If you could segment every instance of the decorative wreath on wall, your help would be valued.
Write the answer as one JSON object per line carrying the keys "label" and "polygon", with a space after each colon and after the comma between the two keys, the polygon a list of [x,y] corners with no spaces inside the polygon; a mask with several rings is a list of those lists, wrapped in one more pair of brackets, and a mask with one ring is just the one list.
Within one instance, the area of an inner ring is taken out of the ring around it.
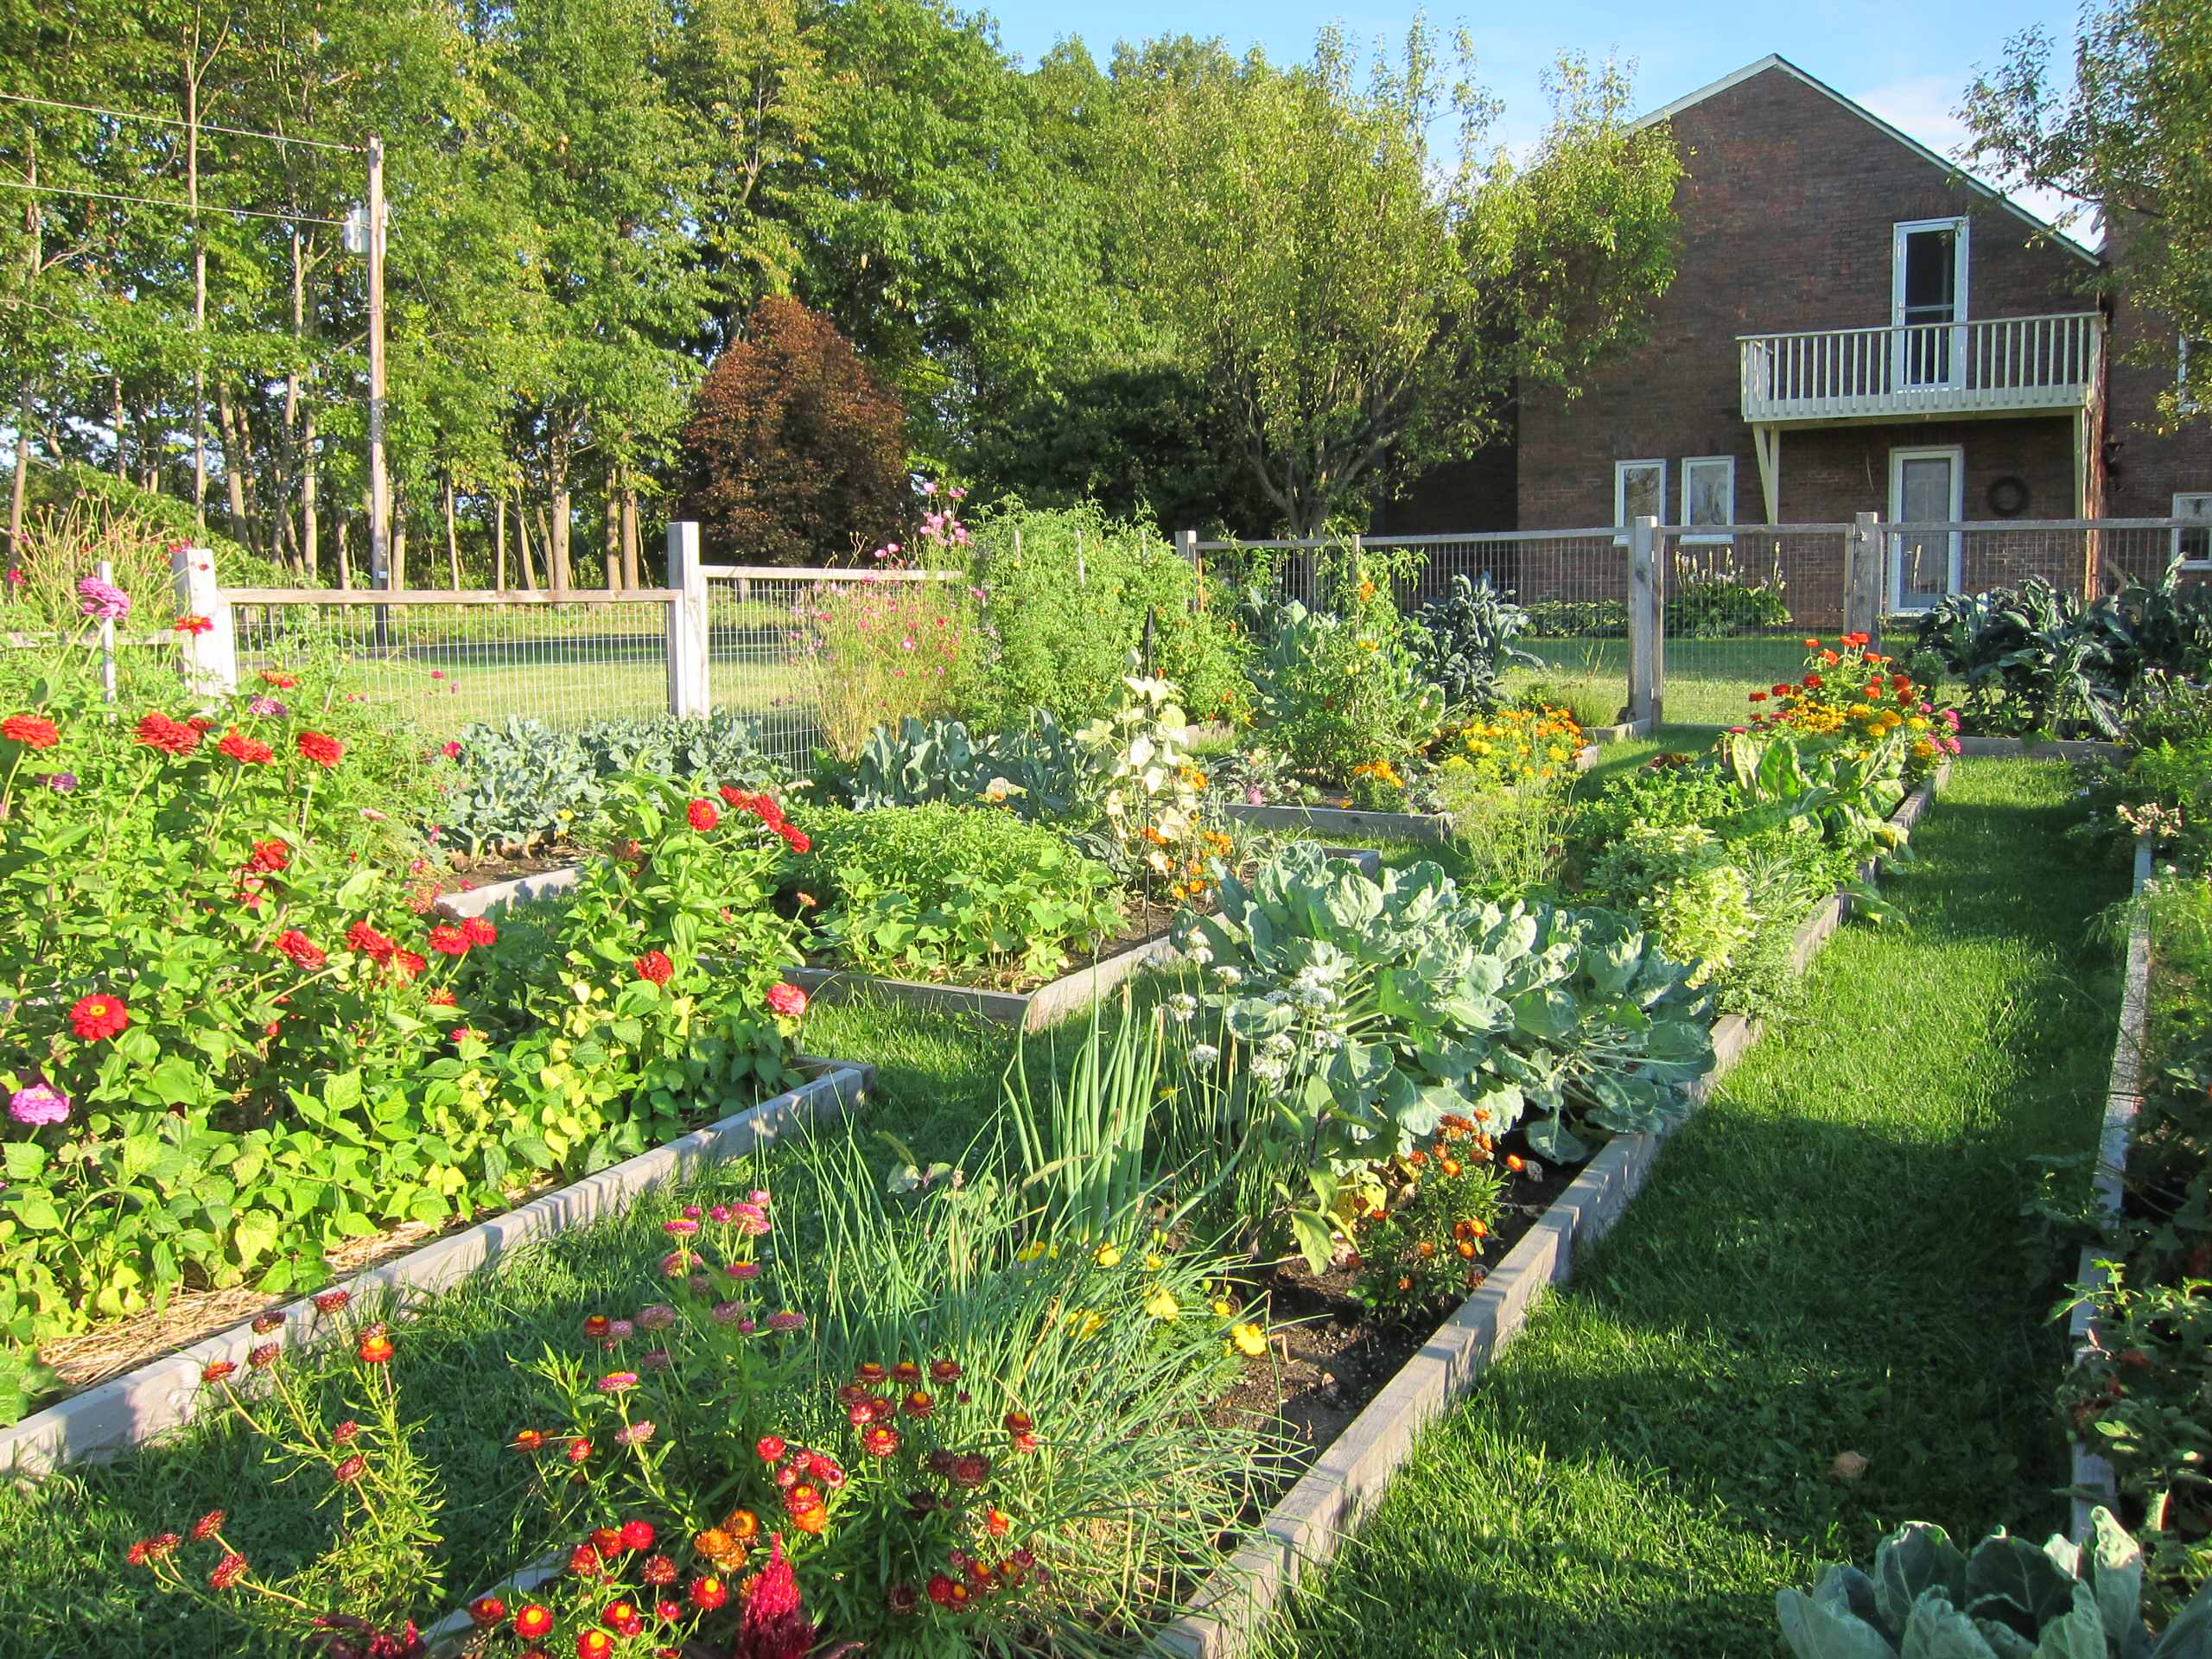
{"label": "decorative wreath on wall", "polygon": [[2024,480],[2016,475],[2005,475],[1994,480],[1990,486],[1986,496],[1987,505],[1993,516],[2008,518],[2018,516],[2029,504],[2030,493]]}

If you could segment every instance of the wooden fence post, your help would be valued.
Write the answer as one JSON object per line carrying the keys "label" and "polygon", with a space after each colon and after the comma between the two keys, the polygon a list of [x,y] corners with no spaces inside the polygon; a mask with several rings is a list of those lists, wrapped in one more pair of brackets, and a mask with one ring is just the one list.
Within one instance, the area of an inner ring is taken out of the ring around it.
{"label": "wooden fence post", "polygon": [[666,604],[666,652],[670,712],[678,718],[704,716],[711,712],[710,649],[708,582],[701,566],[697,522],[671,519],[667,531],[668,587],[676,594]]}
{"label": "wooden fence post", "polygon": [[1656,558],[1657,519],[1645,514],[1631,520],[1628,541],[1627,601],[1629,634],[1628,708],[1630,720],[1649,721],[1655,728],[1663,716],[1663,638]]}
{"label": "wooden fence post", "polygon": [[1192,609],[1194,613],[1202,613],[1205,607],[1204,560],[1198,546],[1198,537],[1195,529],[1175,532],[1173,543],[1177,552],[1191,568],[1194,580]]}
{"label": "wooden fence post", "polygon": [[1878,647],[1884,607],[1881,594],[1884,567],[1884,541],[1878,515],[1871,512],[1858,512],[1847,539],[1844,631],[1866,632]]}
{"label": "wooden fence post", "polygon": [[181,616],[203,618],[210,625],[203,630],[181,633],[181,671],[188,693],[201,696],[226,696],[236,690],[238,676],[234,613],[219,584],[211,550],[179,545],[171,550],[174,589]]}

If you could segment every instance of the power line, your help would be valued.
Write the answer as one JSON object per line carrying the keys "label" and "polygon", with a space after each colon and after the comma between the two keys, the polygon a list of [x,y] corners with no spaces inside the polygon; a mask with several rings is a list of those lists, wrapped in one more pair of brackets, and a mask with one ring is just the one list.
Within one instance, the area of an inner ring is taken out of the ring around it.
{"label": "power line", "polygon": [[[0,101],[18,103],[115,118],[184,128],[193,124],[181,118],[92,106],[28,95],[0,92]],[[276,143],[353,154],[365,154],[365,146],[212,124],[200,122],[200,131],[252,137]]]}
{"label": "power line", "polygon": [[[79,189],[57,186],[33,186],[21,181],[0,180],[0,188],[46,195],[59,195],[168,208],[191,215],[194,211],[189,203],[120,194]],[[325,217],[267,210],[257,210],[204,204],[197,212],[222,213],[344,228],[346,221]]]}

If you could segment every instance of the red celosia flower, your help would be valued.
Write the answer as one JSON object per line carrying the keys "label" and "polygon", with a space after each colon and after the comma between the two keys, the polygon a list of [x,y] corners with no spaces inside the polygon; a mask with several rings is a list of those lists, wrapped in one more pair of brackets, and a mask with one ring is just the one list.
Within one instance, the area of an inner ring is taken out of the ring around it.
{"label": "red celosia flower", "polygon": [[188,613],[179,616],[172,625],[172,631],[189,635],[198,635],[209,631],[214,626],[211,618]]}
{"label": "red celosia flower", "polygon": [[219,750],[242,765],[266,764],[274,759],[274,751],[266,744],[245,735],[233,727],[218,744]]}
{"label": "red celosia flower", "polygon": [[358,1357],[364,1363],[382,1364],[390,1362],[396,1351],[391,1339],[381,1328],[372,1326],[364,1334],[357,1349]]}
{"label": "red celosia flower", "polygon": [[366,1459],[358,1453],[343,1459],[333,1471],[333,1478],[340,1484],[350,1484],[359,1480],[366,1470]]}
{"label": "red celosia flower", "polygon": [[694,1580],[689,1588],[688,1596],[693,1606],[702,1611],[712,1611],[724,1605],[728,1598],[728,1586],[724,1580],[715,1575],[706,1575]]}
{"label": "red celosia flower", "polygon": [[486,918],[478,916],[466,918],[461,925],[462,933],[472,946],[488,947],[495,944],[498,937],[496,927]]}
{"label": "red celosia flower", "polygon": [[338,741],[325,734],[312,731],[302,731],[296,741],[298,752],[302,757],[327,769],[335,768],[340,763],[344,753],[343,747]]}
{"label": "red celosia flower", "polygon": [[175,721],[156,710],[143,716],[136,729],[136,740],[140,744],[174,756],[183,756],[197,749],[200,741],[200,733],[191,725]]}
{"label": "red celosia flower", "polygon": [[655,1529],[650,1522],[641,1520],[632,1520],[623,1522],[620,1529],[620,1542],[626,1551],[637,1552],[650,1549],[655,1540]]}
{"label": "red celosia flower", "polygon": [[373,962],[382,965],[391,960],[397,948],[394,942],[379,932],[364,919],[351,925],[343,939],[348,949],[366,956]]}
{"label": "red celosia flower", "polygon": [[247,1572],[249,1565],[245,1557],[235,1552],[225,1554],[210,1573],[208,1583],[216,1590],[226,1590],[237,1583]]}
{"label": "red celosia flower", "polygon": [[719,821],[719,810],[710,800],[694,799],[687,806],[687,818],[692,829],[700,833],[713,831]]}
{"label": "red celosia flower", "polygon": [[539,1604],[530,1604],[518,1610],[513,1618],[513,1628],[517,1635],[525,1639],[535,1640],[550,1633],[555,1622],[554,1616],[550,1609]]}
{"label": "red celosia flower", "polygon": [[734,1659],[803,1659],[815,1643],[815,1628],[802,1611],[798,1588],[792,1570],[782,1554],[780,1535],[772,1536],[772,1557],[747,1598],[734,1650]]}
{"label": "red celosia flower", "polygon": [[636,958],[634,967],[637,977],[659,986],[665,985],[674,972],[672,961],[663,952],[654,949]]}
{"label": "red celosia flower", "polygon": [[204,1541],[219,1534],[226,1518],[226,1511],[219,1509],[205,1513],[189,1529],[189,1536],[194,1541]]}
{"label": "red celosia flower", "polygon": [[427,942],[431,950],[438,953],[458,957],[467,954],[472,943],[466,932],[458,925],[440,925],[431,929],[428,935]]}
{"label": "red celosia flower", "polygon": [[249,871],[259,874],[280,873],[288,868],[291,855],[289,844],[280,838],[252,842],[251,855],[246,867]]}
{"label": "red celosia flower", "polygon": [[318,972],[327,965],[327,955],[298,929],[287,929],[277,937],[273,947],[277,953],[285,957],[303,972]]}
{"label": "red celosia flower", "polygon": [[35,751],[54,747],[59,741],[58,728],[52,720],[41,715],[21,714],[0,721],[0,736],[23,744]]}
{"label": "red celosia flower", "polygon": [[127,1027],[130,1014],[124,1004],[115,998],[99,995],[81,998],[71,1009],[70,1022],[73,1029],[80,1040],[93,1041],[111,1038]]}
{"label": "red celosia flower", "polygon": [[471,1603],[468,1610],[471,1619],[480,1629],[491,1629],[504,1621],[507,1611],[505,1603],[498,1596],[486,1595]]}

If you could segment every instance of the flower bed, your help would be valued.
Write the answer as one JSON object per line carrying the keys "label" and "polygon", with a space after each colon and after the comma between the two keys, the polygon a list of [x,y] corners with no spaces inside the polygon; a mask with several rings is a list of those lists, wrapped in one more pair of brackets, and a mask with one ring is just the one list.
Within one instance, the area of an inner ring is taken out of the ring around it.
{"label": "flower bed", "polygon": [[[1495,1268],[1319,1456],[1160,1638],[1169,1651],[1199,1659],[1229,1659],[1245,1651],[1267,1614],[1307,1570],[1323,1565],[1383,1491],[1423,1423],[1472,1386],[1491,1358],[1516,1335],[1543,1288],[1569,1277],[1577,1254],[1602,1236],[1633,1198],[1656,1160],[1669,1124],[1618,1137],[1610,1141],[1541,1211]],[[1758,1026],[1732,1014],[1714,1026],[1712,1068],[1693,1088],[1700,1098],[1757,1038]],[[1835,894],[1796,930],[1795,953],[1801,968],[1839,925],[1850,901]],[[1930,804],[1944,777],[1941,767],[1891,815],[1898,829],[1908,831]]]}
{"label": "flower bed", "polygon": [[[1227,816],[1254,827],[1331,837],[1369,836],[1433,844],[1450,842],[1457,832],[1455,815],[1448,811],[1415,812],[1367,809],[1351,805],[1350,794],[1341,794],[1342,805],[1322,803],[1303,804],[1229,800],[1221,808]],[[1592,741],[1574,749],[1567,764],[1574,772],[1587,772],[1599,758],[1599,745]],[[1506,783],[1497,787],[1510,789],[1517,786]]]}

